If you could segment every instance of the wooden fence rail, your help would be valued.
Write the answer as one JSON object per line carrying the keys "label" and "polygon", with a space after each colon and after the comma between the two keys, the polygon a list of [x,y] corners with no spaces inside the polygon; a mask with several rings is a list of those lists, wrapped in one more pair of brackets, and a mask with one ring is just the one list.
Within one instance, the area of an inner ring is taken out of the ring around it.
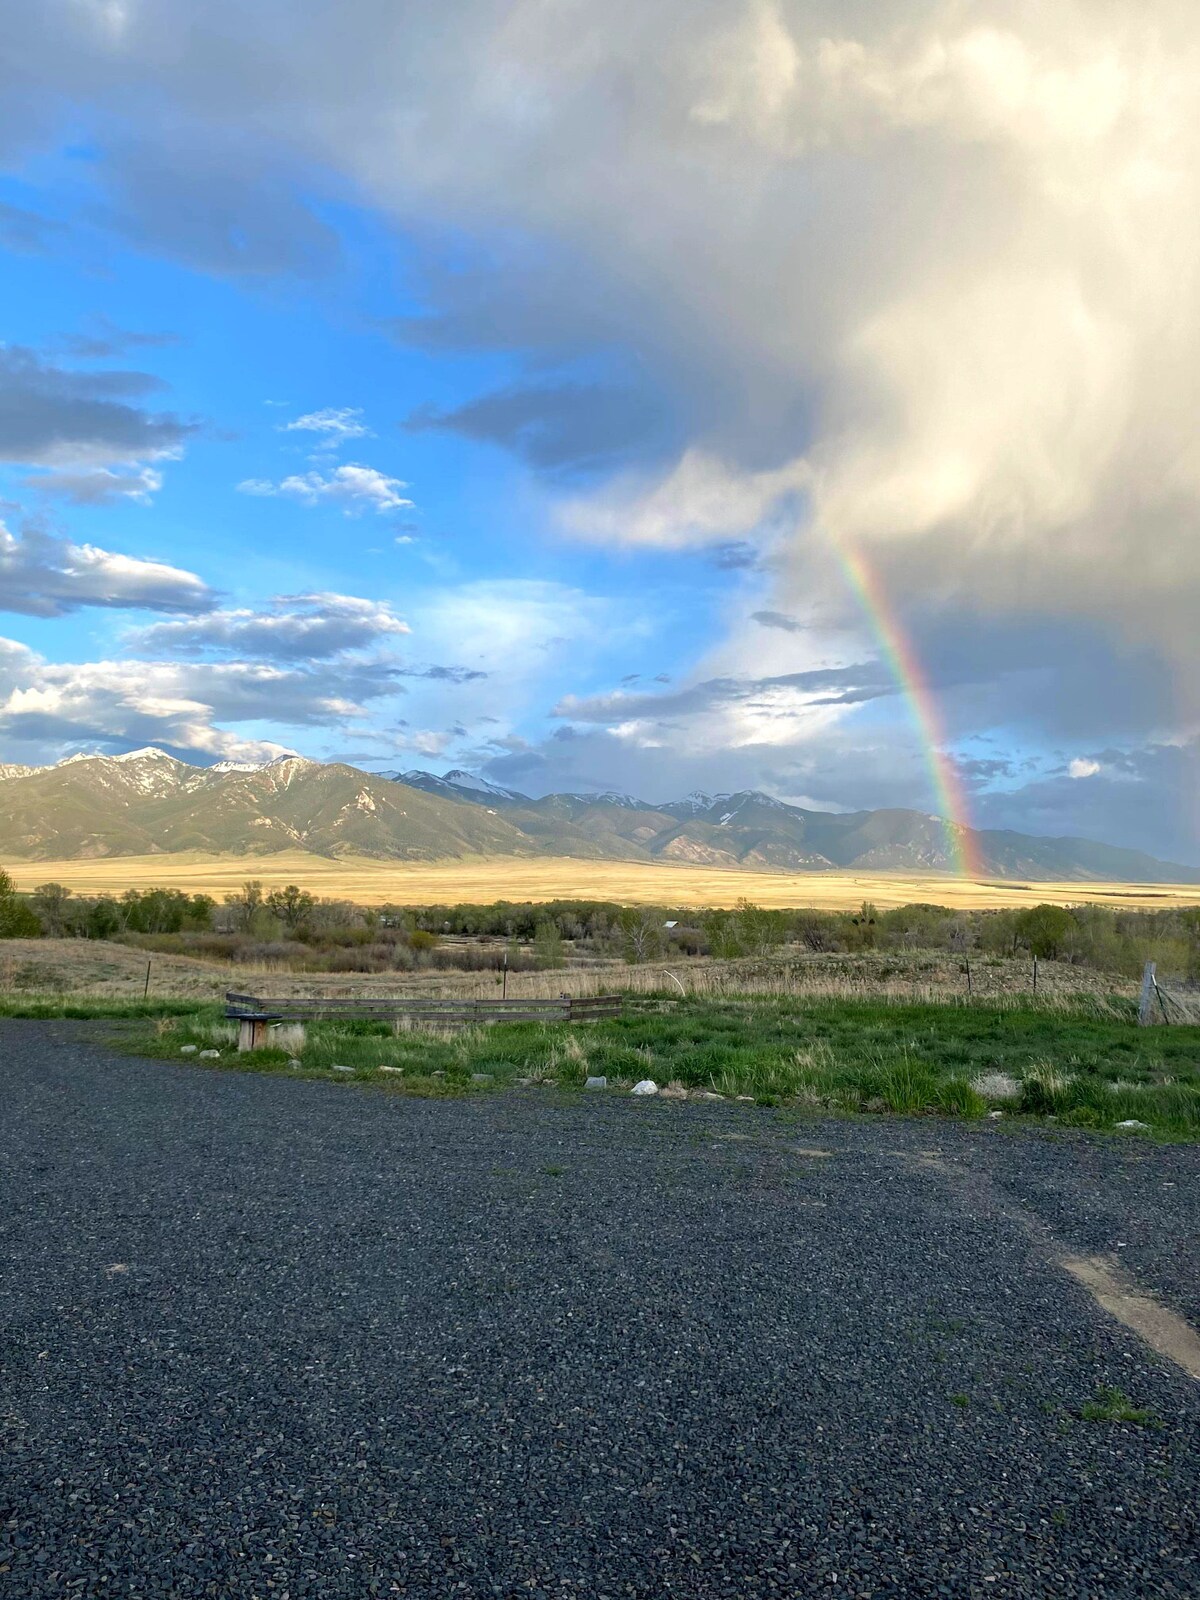
{"label": "wooden fence rail", "polygon": [[621,1016],[624,1004],[621,996],[563,997],[556,999],[423,999],[366,997],[290,998],[274,999],[226,992],[226,1017],[239,1023],[238,1051],[262,1048],[267,1044],[272,1023],[339,1019],[405,1020],[442,1026],[468,1026],[498,1022],[531,1021],[582,1021]]}

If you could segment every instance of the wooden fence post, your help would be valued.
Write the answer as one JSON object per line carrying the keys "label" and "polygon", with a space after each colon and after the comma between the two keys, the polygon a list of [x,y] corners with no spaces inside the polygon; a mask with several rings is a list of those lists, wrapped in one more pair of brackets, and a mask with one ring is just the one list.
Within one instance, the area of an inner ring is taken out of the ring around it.
{"label": "wooden fence post", "polygon": [[1139,1026],[1147,1026],[1151,1024],[1153,1003],[1157,988],[1155,977],[1156,971],[1156,962],[1146,961],[1144,968],[1139,1002],[1138,1019]]}

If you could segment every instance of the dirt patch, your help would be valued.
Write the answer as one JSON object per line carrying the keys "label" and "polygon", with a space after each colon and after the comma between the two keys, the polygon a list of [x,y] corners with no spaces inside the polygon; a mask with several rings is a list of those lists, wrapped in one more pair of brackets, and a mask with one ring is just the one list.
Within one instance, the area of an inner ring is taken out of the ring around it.
{"label": "dirt patch", "polygon": [[1087,1257],[1060,1257],[1060,1264],[1089,1291],[1100,1306],[1141,1338],[1154,1350],[1173,1362],[1195,1379],[1200,1379],[1200,1335],[1183,1318],[1137,1288],[1114,1261],[1104,1256]]}

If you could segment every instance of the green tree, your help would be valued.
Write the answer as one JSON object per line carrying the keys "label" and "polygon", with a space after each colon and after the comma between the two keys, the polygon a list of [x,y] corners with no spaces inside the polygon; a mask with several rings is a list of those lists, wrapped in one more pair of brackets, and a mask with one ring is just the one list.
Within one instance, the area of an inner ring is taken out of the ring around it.
{"label": "green tree", "polygon": [[730,959],[744,954],[740,922],[729,911],[712,911],[703,918],[702,923],[710,954],[719,959]]}
{"label": "green tree", "polygon": [[1018,913],[1015,923],[1016,938],[1027,947],[1034,956],[1046,959],[1056,958],[1073,925],[1071,915],[1063,908],[1048,904],[1040,904]]}
{"label": "green tree", "polygon": [[49,937],[61,937],[65,930],[69,914],[70,890],[64,885],[54,882],[48,882],[35,888],[32,895],[32,905]]}
{"label": "green tree", "polygon": [[534,935],[534,943],[535,955],[539,966],[543,968],[562,968],[566,963],[563,941],[555,923],[549,920],[544,920],[537,923]]}
{"label": "green tree", "polygon": [[121,913],[115,901],[110,896],[102,896],[93,901],[89,906],[84,921],[84,930],[89,938],[98,939],[110,939],[121,929]]}
{"label": "green tree", "polygon": [[748,953],[764,956],[783,943],[786,933],[785,917],[780,913],[762,909],[745,898],[738,901],[737,922],[739,926],[741,942]]}
{"label": "green tree", "polygon": [[0,867],[0,938],[35,938],[41,936],[43,930],[41,922],[27,901],[17,895],[11,875]]}
{"label": "green tree", "polygon": [[284,925],[287,930],[293,934],[308,921],[316,902],[312,894],[301,889],[296,885],[292,884],[272,891],[266,896],[265,905]]}

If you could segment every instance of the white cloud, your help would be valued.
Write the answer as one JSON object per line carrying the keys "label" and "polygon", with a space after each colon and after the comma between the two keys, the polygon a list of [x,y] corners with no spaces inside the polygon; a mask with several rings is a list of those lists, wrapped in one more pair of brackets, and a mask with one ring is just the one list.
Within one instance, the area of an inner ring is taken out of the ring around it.
{"label": "white cloud", "polygon": [[88,544],[76,544],[32,527],[17,536],[0,523],[0,609],[35,616],[53,617],[68,614],[84,606],[190,612],[206,611],[213,605],[213,593],[199,576],[162,561],[127,556]]}
{"label": "white cloud", "polygon": [[340,506],[346,515],[356,516],[368,510],[380,513],[411,508],[414,503],[400,494],[407,484],[373,468],[357,464],[342,464],[325,473],[312,471],[305,474],[288,476],[278,483],[260,479],[247,479],[237,485],[239,492],[257,496],[290,498],[310,506],[325,504]]}
{"label": "white cloud", "polygon": [[[481,580],[415,595],[408,609],[415,643],[424,659],[457,663],[453,669],[437,668],[404,679],[410,691],[405,713],[419,730],[398,735],[397,744],[425,757],[457,750],[456,759],[476,761],[479,753],[466,753],[481,743],[491,747],[510,737],[524,716],[544,714],[549,684],[560,680],[564,670],[585,673],[599,652],[646,629],[643,620],[614,601],[548,580]],[[442,740],[437,750],[430,745],[430,739]]]}
{"label": "white cloud", "polygon": [[342,730],[365,722],[369,705],[398,692],[392,673],[383,665],[341,662],[331,667],[280,666],[261,662],[188,662],[112,660],[67,663],[49,662],[14,642],[0,640],[0,740],[33,760],[49,760],[71,747],[156,743],[199,754],[258,760],[287,748],[274,740],[230,731],[227,724],[265,723],[282,728]]}
{"label": "white cloud", "polygon": [[181,655],[232,654],[239,657],[281,661],[324,660],[411,632],[408,626],[386,602],[326,592],[276,597],[269,609],[216,610],[202,616],[155,624],[128,632],[124,642],[139,653]]}
{"label": "white cloud", "polygon": [[718,543],[734,535],[753,532],[782,501],[809,488],[813,469],[802,459],[778,469],[745,473],[703,449],[690,449],[664,477],[642,488],[635,480],[619,480],[598,493],[568,500],[558,509],[561,522],[569,530],[589,537],[670,547]]}
{"label": "white cloud", "polygon": [[[464,0],[452,31],[433,8],[388,8],[353,0],[290,29],[273,18],[251,29],[235,0],[213,0],[203,40],[181,29],[179,0],[162,0],[153,24],[133,9],[119,49],[98,49],[73,7],[27,7],[15,27],[47,86],[125,107],[142,83],[161,80],[165,36],[184,41],[169,59],[170,119],[139,127],[142,148],[164,130],[183,154],[255,151],[281,167],[299,153],[404,220],[414,236],[478,239],[488,267],[430,268],[424,339],[531,351],[543,362],[622,343],[673,406],[683,444],[665,467],[571,499],[562,512],[569,529],[602,541],[681,547],[748,538],[770,546],[756,606],[795,617],[810,603],[849,633],[858,603],[837,568],[836,553],[855,546],[926,652],[951,618],[981,643],[1007,625],[1094,631],[1114,660],[1152,658],[1177,689],[1176,717],[1196,720],[1200,686],[1200,446],[1193,423],[1200,404],[1200,162],[1200,16],[1178,0],[902,0],[874,7],[823,0],[655,0],[631,10],[575,0]],[[253,217],[251,262],[301,263],[314,244],[291,211],[271,210],[269,250]],[[320,473],[246,488],[311,504],[373,505]],[[720,672],[758,677],[765,633],[733,614]],[[172,242],[179,233],[161,187],[138,218],[145,237]],[[262,203],[263,184],[241,183],[229,154],[213,192]],[[778,631],[772,649],[810,649],[807,638]]]}
{"label": "white cloud", "polygon": [[1088,758],[1074,758],[1069,764],[1068,772],[1071,779],[1084,779],[1097,775],[1101,770],[1101,765],[1098,761]]}
{"label": "white cloud", "polygon": [[361,408],[325,408],[304,415],[281,426],[281,431],[294,432],[298,431],[315,433],[322,436],[322,445],[334,448],[350,440],[374,436],[371,430],[364,424]]}

